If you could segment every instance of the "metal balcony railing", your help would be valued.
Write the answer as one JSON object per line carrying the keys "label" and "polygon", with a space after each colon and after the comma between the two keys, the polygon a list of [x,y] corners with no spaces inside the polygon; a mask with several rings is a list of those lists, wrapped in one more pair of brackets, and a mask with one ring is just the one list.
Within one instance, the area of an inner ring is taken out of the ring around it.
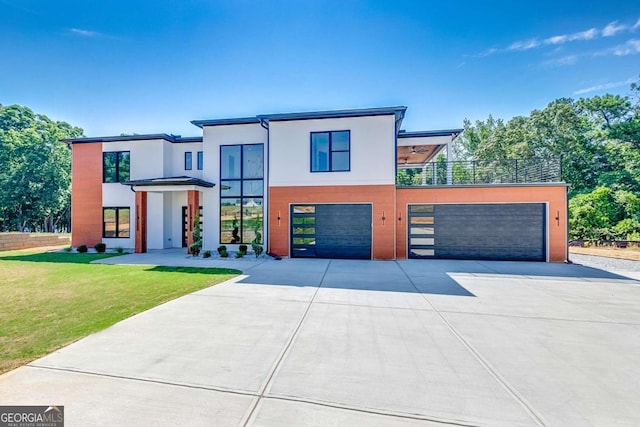
{"label": "metal balcony railing", "polygon": [[415,167],[404,165],[398,165],[396,180],[396,186],[423,186],[446,185],[485,184],[509,184],[562,182],[562,173],[561,158],[531,158],[527,159],[512,159],[490,160],[458,161],[451,162],[441,161],[431,162],[419,167]]}

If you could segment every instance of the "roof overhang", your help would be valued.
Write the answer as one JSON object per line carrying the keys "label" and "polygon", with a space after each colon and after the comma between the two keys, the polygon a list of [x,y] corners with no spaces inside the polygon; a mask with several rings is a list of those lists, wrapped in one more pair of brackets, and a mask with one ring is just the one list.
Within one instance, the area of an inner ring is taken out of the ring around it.
{"label": "roof overhang", "polygon": [[147,179],[133,180],[122,182],[122,185],[128,185],[135,191],[158,192],[171,192],[192,190],[197,191],[214,187],[214,183],[208,182],[198,178],[182,176],[180,177],[166,177]]}

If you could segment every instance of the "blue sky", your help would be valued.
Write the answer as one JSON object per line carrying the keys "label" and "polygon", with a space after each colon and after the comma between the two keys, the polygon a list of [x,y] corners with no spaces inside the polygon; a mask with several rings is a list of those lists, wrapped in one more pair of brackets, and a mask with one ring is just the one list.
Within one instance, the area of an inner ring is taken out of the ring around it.
{"label": "blue sky", "polygon": [[268,1],[130,0],[88,1],[0,0],[0,104],[23,104],[54,119],[67,121],[83,128],[88,136],[162,132],[197,136],[200,130],[188,122],[193,119],[239,117],[267,113],[403,105],[409,108],[403,125],[408,131],[461,127],[464,118],[485,119],[489,114],[506,119],[528,113],[559,97],[586,97],[607,92],[625,94],[640,73],[640,3],[629,1],[531,2],[425,1]]}

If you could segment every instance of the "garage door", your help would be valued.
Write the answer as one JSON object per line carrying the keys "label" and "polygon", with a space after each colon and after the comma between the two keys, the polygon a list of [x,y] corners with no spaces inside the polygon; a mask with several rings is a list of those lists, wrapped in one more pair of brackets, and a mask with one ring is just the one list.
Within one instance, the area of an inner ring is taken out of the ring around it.
{"label": "garage door", "polygon": [[545,217],[545,205],[538,203],[519,204],[431,204],[409,205],[409,258],[433,258],[546,261]]}
{"label": "garage door", "polygon": [[372,208],[370,204],[304,204],[304,205],[291,205],[291,257],[345,258],[350,259],[371,259],[372,229]]}

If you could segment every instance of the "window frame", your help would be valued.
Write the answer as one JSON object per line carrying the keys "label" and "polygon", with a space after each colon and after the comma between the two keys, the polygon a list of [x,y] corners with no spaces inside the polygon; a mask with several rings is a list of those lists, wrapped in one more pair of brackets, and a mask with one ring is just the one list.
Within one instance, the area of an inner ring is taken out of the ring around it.
{"label": "window frame", "polygon": [[190,151],[185,151],[184,154],[184,170],[192,170],[193,163],[192,152]]}
{"label": "window frame", "polygon": [[197,162],[196,160],[197,166],[197,170],[203,170],[203,151],[197,151]]}
{"label": "window frame", "polygon": [[[125,182],[130,180],[131,158],[130,150],[122,150],[118,151],[102,151],[102,183],[118,183]],[[114,181],[107,182],[106,178],[105,157],[109,154],[115,154],[115,177]],[[123,153],[127,153],[129,158],[129,176],[126,180],[121,178],[120,173],[120,167],[121,157]]]}
{"label": "window frame", "polygon": [[[241,240],[237,243],[223,242],[223,228],[221,223],[219,229],[219,241],[221,245],[236,244],[250,244],[252,241],[244,241],[244,225],[243,200],[248,199],[261,200],[262,214],[262,228],[261,232],[262,238],[262,245],[264,245],[265,223],[265,208],[264,201],[265,197],[264,193],[265,175],[264,165],[265,147],[265,143],[251,143],[247,144],[226,144],[220,146],[220,164],[223,160],[223,151],[224,147],[240,147],[239,151],[240,155],[238,178],[223,178],[222,174],[223,170],[221,163],[219,172],[220,180],[220,192],[219,217],[221,222],[223,202],[226,199],[235,199],[240,200],[239,235]],[[243,178],[244,174],[244,146],[262,146],[262,178]],[[244,195],[244,181],[261,181],[263,188],[262,195],[258,196]],[[224,183],[230,181],[239,183],[239,195],[224,196],[222,193]]]}
{"label": "window frame", "polygon": [[[131,213],[132,209],[128,206],[117,206],[115,207],[110,206],[102,208],[102,238],[105,239],[107,238],[112,239],[126,239],[131,238],[132,227],[131,226]],[[105,218],[104,216],[106,210],[115,210],[115,236],[106,236]],[[128,236],[120,236],[119,228],[120,222],[120,211],[125,209],[129,211],[129,229]]]}
{"label": "window frame", "polygon": [[[351,131],[347,129],[342,130],[320,131],[314,131],[310,132],[310,160],[309,169],[311,173],[343,172],[351,172]],[[328,170],[313,170],[314,164],[313,159],[314,155],[313,142],[313,136],[320,134],[328,134]],[[333,134],[346,132],[348,136],[348,150],[332,150],[333,140]],[[344,152],[348,153],[348,164],[347,169],[333,170],[333,153],[339,153]]]}

